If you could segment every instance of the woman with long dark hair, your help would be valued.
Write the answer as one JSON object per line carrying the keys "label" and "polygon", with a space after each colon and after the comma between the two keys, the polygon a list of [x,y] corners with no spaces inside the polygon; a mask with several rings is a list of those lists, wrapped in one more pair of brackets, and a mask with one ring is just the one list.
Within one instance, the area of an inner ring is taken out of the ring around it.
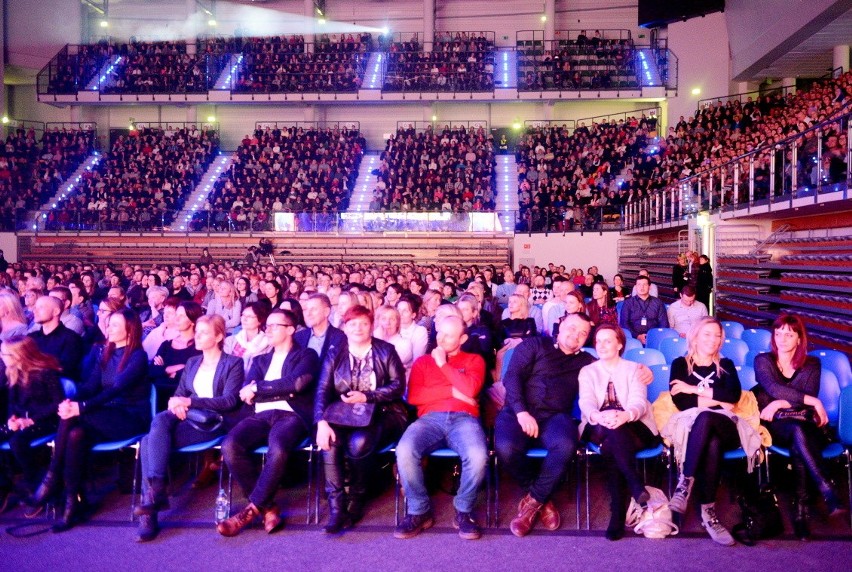
{"label": "woman with long dark hair", "polygon": [[130,438],[147,432],[151,421],[150,384],[147,378],[147,357],[141,346],[141,323],[136,313],[129,309],[122,309],[111,314],[108,319],[107,344],[92,349],[101,355],[78,390],[75,400],[66,399],[59,404],[58,413],[60,418],[54,450],[47,474],[30,502],[33,506],[42,505],[54,494],[65,488],[65,508],[61,521],[52,527],[55,532],[65,531],[75,525],[79,518],[83,475],[89,451],[94,444]]}

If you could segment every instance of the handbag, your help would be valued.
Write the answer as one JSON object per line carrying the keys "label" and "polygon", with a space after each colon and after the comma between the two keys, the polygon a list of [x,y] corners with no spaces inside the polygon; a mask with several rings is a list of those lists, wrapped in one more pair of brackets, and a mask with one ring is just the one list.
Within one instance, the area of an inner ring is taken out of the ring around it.
{"label": "handbag", "polygon": [[771,485],[762,485],[756,494],[743,495],[738,498],[742,516],[742,522],[736,525],[732,530],[734,537],[743,544],[747,546],[754,546],[757,540],[772,538],[780,535],[783,531],[782,517],[777,498]]}
{"label": "handbag", "polygon": [[814,410],[809,407],[801,407],[797,408],[785,408],[777,410],[772,420],[794,420],[802,422],[815,423]]}
{"label": "handbag", "polygon": [[375,403],[362,403],[348,404],[341,401],[337,401],[327,406],[323,415],[323,420],[336,425],[351,427],[364,427],[370,425],[375,409]]}
{"label": "handbag", "polygon": [[644,508],[632,498],[627,512],[626,525],[634,530],[635,534],[643,534],[646,538],[659,539],[678,534],[679,528],[673,521],[668,498],[662,490],[651,486],[645,486],[651,498],[647,501],[647,508]]}
{"label": "handbag", "polygon": [[192,427],[201,432],[214,432],[221,428],[224,422],[224,417],[216,411],[205,409],[189,408],[186,414],[186,420]]}

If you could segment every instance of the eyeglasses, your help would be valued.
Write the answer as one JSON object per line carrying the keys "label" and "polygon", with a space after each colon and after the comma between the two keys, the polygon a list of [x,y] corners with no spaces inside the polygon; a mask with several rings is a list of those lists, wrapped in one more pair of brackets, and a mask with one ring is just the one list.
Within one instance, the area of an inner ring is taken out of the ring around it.
{"label": "eyeglasses", "polygon": [[288,324],[272,323],[267,323],[266,325],[267,329],[271,328],[280,327],[296,327],[292,324]]}

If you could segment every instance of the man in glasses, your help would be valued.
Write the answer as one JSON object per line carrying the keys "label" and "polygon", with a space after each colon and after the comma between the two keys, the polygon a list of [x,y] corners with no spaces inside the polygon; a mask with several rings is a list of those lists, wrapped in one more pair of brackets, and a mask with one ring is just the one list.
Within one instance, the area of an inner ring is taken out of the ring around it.
{"label": "man in glasses", "polygon": [[[223,455],[229,469],[249,500],[249,504],[238,513],[217,525],[218,532],[225,536],[234,536],[261,514],[266,533],[272,533],[281,526],[282,520],[273,498],[285,471],[288,456],[307,437],[312,426],[313,407],[319,363],[317,352],[294,343],[296,316],[289,310],[275,309],[269,315],[266,322],[266,335],[273,351],[255,357],[246,376],[247,383],[240,392],[240,398],[254,409],[254,414],[244,419],[230,431],[222,446]],[[255,449],[266,444],[269,448],[265,464],[258,475],[253,457]]]}

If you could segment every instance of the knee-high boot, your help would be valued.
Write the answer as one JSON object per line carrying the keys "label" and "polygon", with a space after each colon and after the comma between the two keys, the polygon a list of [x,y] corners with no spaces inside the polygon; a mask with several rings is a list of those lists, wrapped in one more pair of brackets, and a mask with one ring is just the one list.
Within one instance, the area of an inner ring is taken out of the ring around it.
{"label": "knee-high boot", "polygon": [[333,449],[323,454],[325,474],[326,489],[329,505],[329,519],[323,531],[329,534],[336,534],[351,526],[351,521],[347,512],[343,460],[338,458]]}

